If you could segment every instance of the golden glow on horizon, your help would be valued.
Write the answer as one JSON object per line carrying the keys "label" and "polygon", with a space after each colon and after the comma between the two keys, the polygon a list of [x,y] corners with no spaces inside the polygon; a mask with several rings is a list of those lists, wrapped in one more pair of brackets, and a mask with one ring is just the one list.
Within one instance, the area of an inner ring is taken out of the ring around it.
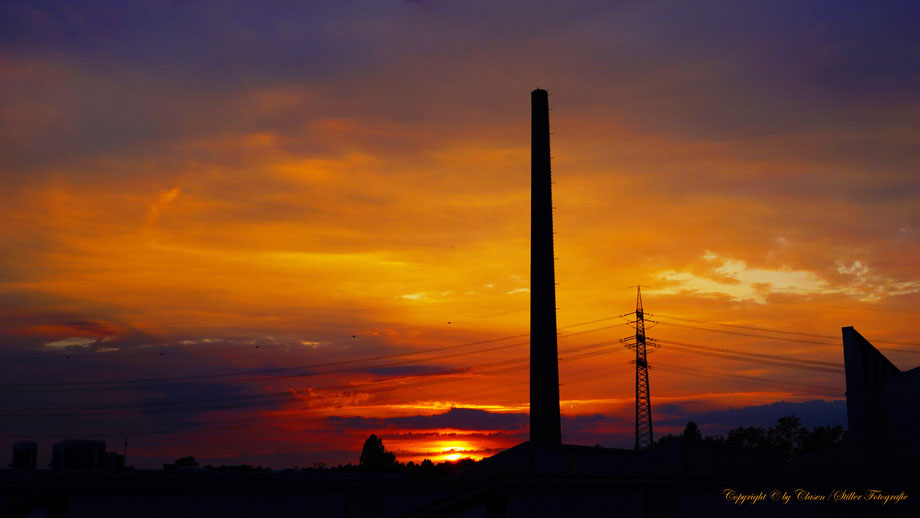
{"label": "golden glow on horizon", "polygon": [[453,440],[441,442],[433,446],[431,451],[435,454],[430,458],[433,462],[450,461],[455,461],[464,458],[471,458],[478,461],[482,456],[469,451],[472,447],[470,442],[466,441],[461,441]]}

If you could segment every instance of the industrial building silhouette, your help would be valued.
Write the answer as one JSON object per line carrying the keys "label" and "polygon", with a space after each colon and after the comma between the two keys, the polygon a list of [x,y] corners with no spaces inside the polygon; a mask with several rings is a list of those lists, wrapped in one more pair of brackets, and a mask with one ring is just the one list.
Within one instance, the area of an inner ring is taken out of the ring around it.
{"label": "industrial building silhouette", "polygon": [[[4,472],[0,489],[0,512],[5,515],[88,516],[235,516],[448,517],[621,516],[663,517],[696,516],[918,516],[918,462],[920,458],[920,367],[903,373],[851,327],[842,328],[849,435],[844,442],[788,462],[775,452],[713,444],[683,438],[643,451],[562,444],[559,398],[548,93],[540,88],[532,92],[532,166],[530,402],[530,440],[477,463],[449,477],[436,480],[412,480],[388,474],[316,472],[278,473],[249,473],[105,471],[84,465],[84,471],[35,472],[35,443],[16,443],[12,469]],[[802,487],[815,494],[833,495],[835,491],[877,491],[908,496],[890,504],[793,502],[790,506],[769,497],[757,505],[743,506],[727,497],[729,491],[745,494],[794,492]],[[89,443],[70,444],[85,448]]]}
{"label": "industrial building silhouette", "polygon": [[862,470],[869,473],[878,474],[904,469],[907,459],[920,459],[920,366],[903,373],[852,327],[844,327],[842,331],[846,378],[846,394],[849,437]]}
{"label": "industrial building silhouette", "polygon": [[38,445],[36,441],[19,441],[13,444],[13,449],[12,458],[9,467],[14,470],[36,470]]}

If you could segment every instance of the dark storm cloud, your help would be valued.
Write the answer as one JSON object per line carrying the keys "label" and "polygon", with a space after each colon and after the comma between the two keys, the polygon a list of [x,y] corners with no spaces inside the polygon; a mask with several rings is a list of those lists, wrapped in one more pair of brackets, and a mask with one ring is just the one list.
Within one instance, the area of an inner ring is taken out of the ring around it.
{"label": "dark storm cloud", "polygon": [[257,408],[261,411],[281,408],[284,404],[293,402],[296,398],[289,393],[266,394],[255,392],[246,386],[238,384],[204,383],[177,383],[163,382],[144,389],[147,395],[136,398],[134,408],[146,416],[153,416],[162,421],[179,424],[176,421],[187,421],[197,416],[214,411],[243,408]]}
{"label": "dark storm cloud", "polygon": [[386,419],[376,418],[369,418],[357,416],[348,417],[332,416],[325,419],[330,428],[339,433],[350,430],[381,430],[387,427]]}
{"label": "dark storm cloud", "polygon": [[[145,346],[158,345],[165,342],[164,336],[152,336],[125,323],[119,318],[106,319],[108,311],[98,307],[95,320],[84,320],[86,311],[76,314],[63,304],[46,303],[43,308],[39,300],[35,300],[27,294],[17,299],[14,295],[0,296],[0,339],[4,345],[0,354],[12,358],[22,355],[27,356],[47,353],[52,355],[57,354],[53,346],[49,348],[48,344],[64,339],[83,338],[84,342],[95,339],[97,343],[91,349],[105,348],[110,350],[117,349],[130,349],[141,345]],[[60,309],[55,310],[54,305],[59,305]]]}
{"label": "dark storm cloud", "polygon": [[409,430],[416,429],[441,429],[450,428],[464,430],[501,430],[508,431],[517,430],[527,425],[529,418],[527,414],[507,413],[494,413],[483,410],[467,408],[453,408],[442,414],[386,418],[336,417],[327,418],[327,422],[337,430],[359,429],[366,430],[393,428]]}
{"label": "dark storm cloud", "polygon": [[388,423],[400,428],[417,429],[450,428],[473,430],[515,430],[527,425],[529,418],[526,414],[504,413],[492,413],[484,410],[465,408],[453,408],[446,413],[429,416],[421,416],[399,417],[387,419]]}
{"label": "dark storm cloud", "polygon": [[[523,430],[525,434],[529,423],[529,414],[517,413],[497,413],[484,410],[467,408],[453,408],[442,414],[386,418],[340,417],[329,417],[326,422],[338,430],[377,430],[381,431],[389,429],[409,430],[455,429],[464,430],[514,432]],[[591,415],[563,416],[562,423],[566,439],[576,443],[585,443],[599,440],[609,434],[615,428],[622,426],[624,422],[621,417],[596,414]]]}
{"label": "dark storm cloud", "polygon": [[777,419],[784,416],[795,415],[802,419],[803,426],[810,427],[824,425],[840,425],[846,428],[846,401],[837,401],[814,400],[799,403],[779,402],[763,405],[698,412],[684,410],[683,413],[679,404],[672,404],[665,410],[670,417],[656,421],[656,425],[669,426],[683,426],[691,419],[701,427],[704,433],[722,433],[729,429],[741,426],[758,426],[767,427],[776,425]]}
{"label": "dark storm cloud", "polygon": [[464,431],[459,433],[436,430],[437,431],[422,431],[418,432],[414,431],[404,432],[387,432],[386,437],[393,439],[397,439],[404,440],[408,439],[413,440],[440,439],[444,440],[455,439],[486,439],[493,438],[498,435],[507,436],[514,436],[518,434],[510,434],[500,431],[492,431],[468,432]]}

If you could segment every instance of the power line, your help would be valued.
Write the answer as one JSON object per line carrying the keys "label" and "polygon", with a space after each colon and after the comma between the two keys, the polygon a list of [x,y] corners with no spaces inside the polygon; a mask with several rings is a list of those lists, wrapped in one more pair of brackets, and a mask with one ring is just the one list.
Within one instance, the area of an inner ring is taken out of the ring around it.
{"label": "power line", "polygon": [[[239,373],[240,378],[234,379],[235,382],[247,382],[309,377],[350,372],[362,371],[367,369],[384,368],[404,366],[431,361],[505,349],[525,345],[530,342],[517,342],[489,348],[424,358],[420,358],[395,362],[319,371],[291,372],[264,374]],[[37,392],[60,391],[91,391],[124,390],[126,385],[143,385],[149,383],[149,379],[139,381],[121,382],[103,386],[81,386],[60,388],[60,386],[31,389],[0,388],[0,392]],[[335,362],[327,364],[318,364],[313,367],[358,362],[362,360],[350,360],[341,362]],[[229,376],[222,374],[215,375],[202,375],[193,377],[193,379],[224,377]],[[187,381],[189,377],[173,377],[168,381]],[[297,367],[298,370],[307,367]]]}
{"label": "power line", "polygon": [[[736,374],[720,373],[709,370],[656,362],[655,368],[683,375],[698,377],[720,378],[765,384],[779,385],[797,388],[806,388],[833,393],[839,390],[835,388],[801,383],[788,382],[766,378],[760,378]],[[198,432],[207,431],[221,431],[265,426],[264,421],[247,418],[229,418],[227,419],[213,419],[192,423],[190,428],[183,430],[162,427],[125,432],[119,431],[118,435],[126,433],[130,435],[170,435],[190,430]],[[305,416],[297,418],[271,421],[271,425],[302,423],[309,417]],[[84,435],[102,436],[116,434],[111,431],[81,431],[76,433]],[[60,432],[21,432],[22,434],[32,436],[40,435],[59,436]],[[525,365],[517,367],[495,371],[495,373],[510,372],[527,369]],[[623,351],[619,348],[613,348],[592,354],[592,356],[612,352]],[[509,363],[513,361],[524,362],[527,358],[520,358],[505,361]],[[581,358],[564,357],[559,361],[568,361]],[[463,381],[472,378],[454,378],[450,381]],[[415,388],[415,386],[403,386],[403,388]]]}
{"label": "power line", "polygon": [[[785,361],[794,363],[798,363],[832,367],[839,368],[844,368],[843,364],[825,361],[804,359],[789,356],[761,353],[755,353],[717,347],[687,344],[682,345],[701,348],[721,352],[746,355],[747,356]],[[675,342],[671,341],[672,344],[683,344],[680,342]],[[668,340],[659,340],[663,342]]]}
{"label": "power line", "polygon": [[[353,343],[354,339],[391,333],[400,331],[449,325],[453,322],[458,322],[463,320],[449,321],[445,324],[432,324],[403,328],[395,330],[382,330],[330,339],[322,341],[329,345]],[[147,353],[153,350],[178,348],[183,352],[196,353],[187,349],[190,344],[181,341],[176,344],[161,344],[154,346],[137,347],[129,350],[123,350],[117,351],[120,356]],[[241,351],[240,345],[249,345],[261,350],[271,347],[292,346],[298,345],[290,342],[263,344],[256,344],[252,342],[238,342],[238,345],[222,347],[218,346],[209,346],[206,352],[211,353],[218,351]],[[50,359],[59,357],[60,351],[56,350],[40,355],[14,355],[0,356],[0,359],[7,360]],[[558,329],[566,329],[619,318],[618,316],[596,319],[558,327]],[[67,358],[74,357],[79,358],[101,354],[93,350],[86,350],[78,352],[67,351]],[[464,319],[468,320],[518,312],[528,310],[526,308],[522,310],[516,310]],[[199,342],[193,345],[201,345],[210,342]],[[511,336],[517,338],[527,334]],[[233,341],[220,340],[224,343]]]}
{"label": "power line", "polygon": [[765,364],[798,369],[832,373],[839,374],[844,374],[843,369],[832,368],[815,365],[803,364],[803,361],[795,359],[780,361],[764,358],[763,355],[758,355],[736,351],[731,351],[694,344],[690,344],[667,340],[658,340],[662,343],[686,352],[703,355],[719,357],[734,360]]}
{"label": "power line", "polygon": [[[304,422],[315,416],[301,415],[303,416],[291,419],[275,419],[267,423],[259,419],[235,417],[229,418],[211,419],[189,423],[182,423],[188,428],[182,429],[160,427],[125,431],[99,430],[95,431],[80,430],[68,432],[70,435],[103,437],[109,435],[170,435],[190,431],[200,432],[205,431],[223,431],[233,429],[241,429],[271,425],[295,424]],[[574,357],[566,357],[560,358],[560,362],[573,362],[578,360],[609,353],[623,352],[621,348],[614,347],[589,355]],[[39,436],[60,437],[61,431],[32,431],[18,432],[19,435],[33,437]],[[514,362],[522,363],[527,361],[526,356],[505,361],[509,363]],[[508,372],[525,370],[529,367],[525,365],[512,369],[507,369]],[[468,381],[475,378],[470,377],[466,378],[455,378],[450,381],[456,382]],[[508,384],[502,383],[503,388],[507,388]],[[575,349],[568,349],[563,352],[570,352]],[[515,377],[508,381],[518,381]],[[492,390],[487,393],[497,393]],[[320,396],[316,399],[325,399]],[[594,366],[591,370],[598,368]]]}
{"label": "power line", "polygon": [[828,387],[795,382],[790,382],[768,378],[762,378],[714,371],[684,366],[671,365],[666,363],[656,362],[655,369],[670,371],[690,376],[717,378],[732,380],[779,385],[795,388],[804,388],[822,391],[826,394],[829,393],[839,392],[838,388]]}
{"label": "power line", "polygon": [[761,335],[736,331],[716,329],[710,329],[692,325],[669,322],[659,320],[658,323],[666,325],[711,332],[758,338],[766,338],[772,340],[777,340],[796,343],[813,344],[818,345],[837,346],[838,344],[826,342],[774,336]]}
{"label": "power line", "polygon": [[[657,318],[664,318],[718,326],[766,332],[831,339],[836,341],[841,338],[838,336],[783,330],[762,327],[746,326],[741,325],[707,321],[657,314],[648,314]],[[899,345],[920,346],[920,343],[886,340],[880,340],[874,339],[871,343],[883,343]],[[660,322],[669,325],[679,325],[673,323],[665,322]],[[839,345],[836,342],[830,345]],[[817,342],[805,342],[808,343],[819,343]]]}
{"label": "power line", "polygon": [[[656,323],[673,326],[703,331],[765,339],[770,340],[777,340],[786,342],[828,346],[841,347],[838,343],[833,343],[773,336],[718,329],[711,329],[702,327],[657,320]],[[920,350],[916,350],[896,348],[885,348],[886,352],[895,352],[916,354],[920,354]]]}
{"label": "power line", "polygon": [[767,302],[772,303],[787,304],[834,308],[839,309],[843,309],[867,311],[890,312],[897,313],[920,314],[920,311],[912,310],[904,310],[881,308],[876,308],[865,306],[849,306],[811,303],[792,301],[781,301],[773,300]]}
{"label": "power line", "polygon": [[[525,333],[496,338],[421,350],[315,364],[310,364],[287,367],[283,367],[180,376],[172,376],[153,378],[120,379],[74,382],[0,384],[0,391],[18,391],[23,388],[46,389],[75,389],[85,387],[121,387],[125,385],[136,385],[180,381],[193,381],[209,379],[248,377],[264,373],[265,377],[256,379],[294,377],[293,372],[397,358],[420,355],[488,344],[516,338],[527,337],[530,333]],[[562,338],[589,333],[625,325],[621,323],[592,329],[559,335]],[[620,318],[617,316],[569,325],[559,328],[563,329]],[[474,354],[529,343],[521,342],[491,349],[472,351],[464,354]],[[463,355],[458,354],[439,357],[406,361],[405,364]],[[374,365],[373,367],[401,366],[401,362],[383,365]],[[332,373],[336,371],[326,371],[319,373],[303,373],[299,375],[315,375]]]}
{"label": "power line", "polygon": [[[256,394],[178,401],[163,401],[141,405],[132,404],[100,405],[78,409],[45,408],[22,412],[27,409],[0,409],[0,414],[9,417],[51,417],[106,415],[123,415],[139,408],[146,412],[207,410],[222,410],[289,401],[297,396],[289,391],[279,391],[266,394]],[[502,374],[519,370],[528,369],[528,365],[495,369],[495,368],[529,361],[529,357],[519,357],[500,361],[477,364],[429,374],[440,378],[422,380],[410,383],[402,382],[404,375],[393,379],[354,385],[350,384],[333,385],[322,387],[310,387],[311,390],[322,391],[347,390],[365,393],[376,393],[458,381],[458,378],[443,377],[470,373],[478,376]],[[618,341],[605,341],[566,349],[561,352],[578,354],[558,358],[560,362],[582,359],[621,350],[618,346]],[[471,372],[479,368],[489,368],[494,369],[481,372]],[[589,349],[601,349],[593,351]]]}
{"label": "power line", "polygon": [[[386,334],[392,334],[406,331],[449,326],[458,322],[464,322],[529,311],[529,307],[463,318],[447,319],[434,323],[391,329],[380,329],[331,338],[323,341],[331,344],[349,342],[355,339]],[[96,342],[79,351],[59,350],[58,349],[41,351],[46,354],[20,355],[12,355],[0,356],[1,360],[47,359],[57,357],[62,353],[66,352],[68,357],[100,354],[93,347],[107,342]],[[274,347],[298,345],[290,342],[274,343],[257,343],[253,341],[242,342],[231,340],[214,340],[218,343],[232,343],[236,341],[236,345],[224,347],[210,345],[206,352],[211,352],[227,350],[239,350],[241,345],[247,345],[260,350],[267,348]],[[183,340],[172,344],[167,343],[144,347],[136,347],[126,350],[111,351],[123,355],[146,353],[155,348],[171,348],[180,347],[187,351],[186,347],[193,345],[204,345],[212,342],[183,343]],[[607,294],[609,291],[605,291],[559,301],[561,304]],[[611,319],[607,318],[589,322],[560,327],[560,329]]]}

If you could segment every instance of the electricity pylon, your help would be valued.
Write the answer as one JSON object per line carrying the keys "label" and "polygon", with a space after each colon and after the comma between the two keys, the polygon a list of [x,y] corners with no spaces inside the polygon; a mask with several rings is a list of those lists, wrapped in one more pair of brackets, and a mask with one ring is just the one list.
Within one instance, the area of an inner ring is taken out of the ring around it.
{"label": "electricity pylon", "polygon": [[645,322],[641,294],[641,288],[637,285],[637,301],[635,313],[635,320],[630,322],[635,328],[635,335],[621,339],[626,348],[634,349],[637,357],[629,363],[636,365],[636,406],[635,429],[635,450],[647,450],[653,445],[653,434],[649,387],[647,354],[659,346],[656,342],[645,335]]}

